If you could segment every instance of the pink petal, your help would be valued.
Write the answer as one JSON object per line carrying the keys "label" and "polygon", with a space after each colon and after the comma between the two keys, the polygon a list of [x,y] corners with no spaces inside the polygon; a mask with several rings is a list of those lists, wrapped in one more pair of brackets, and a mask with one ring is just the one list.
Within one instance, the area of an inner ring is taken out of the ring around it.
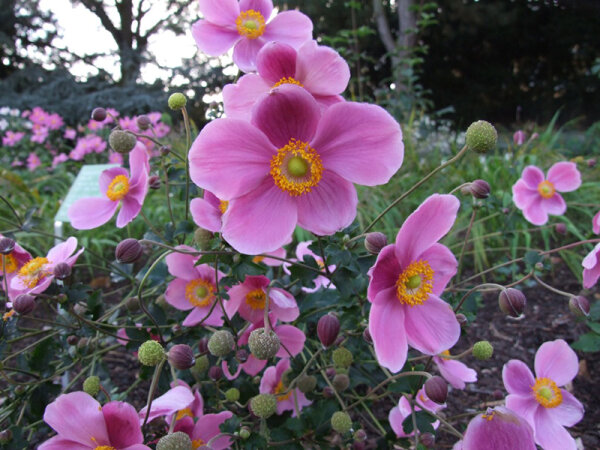
{"label": "pink petal", "polygon": [[412,307],[409,306],[403,307],[405,316],[404,325],[407,337],[408,344],[412,347],[426,354],[434,355],[454,346],[460,336],[460,326],[450,306],[445,302],[431,293],[429,297],[423,304]]}
{"label": "pink petal", "polygon": [[190,175],[195,184],[214,193],[219,199],[228,200],[243,195],[251,191],[261,184],[265,178],[269,176],[271,158],[276,153],[276,149],[262,132],[247,122],[235,119],[217,119],[204,127],[192,145],[189,153],[190,169]]}
{"label": "pink petal", "polygon": [[465,450],[536,450],[533,435],[532,428],[521,418],[508,409],[501,407],[497,407],[493,410],[489,410],[484,414],[479,414],[471,420],[465,433],[461,448]]}
{"label": "pink petal", "polygon": [[350,225],[356,216],[356,209],[358,201],[356,190],[351,183],[332,171],[324,170],[320,182],[308,193],[297,197],[298,213],[298,224],[309,231],[317,235],[330,235]]}
{"label": "pink petal", "polygon": [[240,13],[240,8],[236,0],[221,0],[217,1],[211,0],[199,0],[199,10],[207,21],[219,26],[233,26]]}
{"label": "pink petal", "polygon": [[342,96],[338,95],[333,95],[325,96],[317,95],[313,94],[314,97],[321,109],[322,114],[331,106],[337,103],[343,102],[346,100]]}
{"label": "pink petal", "polygon": [[518,394],[524,396],[532,396],[532,387],[535,383],[533,375],[531,371],[526,364],[519,360],[511,360],[503,366],[502,376],[504,385],[507,391],[511,394]]}
{"label": "pink petal", "polygon": [[312,22],[307,16],[297,11],[285,11],[277,14],[271,21],[267,23],[264,33],[262,37],[267,41],[278,41],[292,46],[297,49],[305,42],[312,39],[312,31],[313,27]]}
{"label": "pink petal", "polygon": [[253,289],[245,283],[241,283],[230,288],[228,292],[229,298],[224,304],[225,312],[227,313],[228,317],[232,318],[238,311],[243,302],[245,304],[245,298],[248,293]]}
{"label": "pink petal", "polygon": [[542,201],[543,199],[540,195],[527,207],[523,210],[523,214],[526,220],[527,220],[534,225],[544,225],[548,220],[548,212],[544,209]]}
{"label": "pink petal", "polygon": [[127,171],[123,168],[119,167],[115,167],[104,170],[99,177],[99,183],[100,191],[104,197],[107,191],[110,184],[116,176],[123,175],[129,179],[129,175]]}
{"label": "pink petal", "polygon": [[385,289],[394,288],[395,293],[395,285],[402,270],[396,258],[395,249],[395,245],[388,245],[382,249],[377,257],[376,264],[369,270],[370,282],[368,287],[367,296],[369,301],[373,302],[379,292]]}
{"label": "pink petal", "polygon": [[226,360],[222,360],[221,367],[225,376],[229,381],[234,380],[238,377],[240,372],[241,372],[242,366],[243,365],[239,364],[238,363],[236,372],[232,374],[231,373],[229,369],[228,363]]}
{"label": "pink petal", "polygon": [[297,53],[294,48],[281,42],[269,42],[261,49],[257,56],[257,69],[260,76],[267,82],[271,83],[271,86],[279,81],[283,78],[296,78],[296,61]]}
{"label": "pink petal", "polygon": [[[197,269],[195,265],[198,257],[190,254],[176,252],[168,254],[165,259],[169,273],[176,278],[180,278],[186,281],[190,281],[199,277]],[[189,246],[182,245],[176,247],[176,249],[188,251],[195,251],[195,249]]]}
{"label": "pink petal", "polygon": [[211,56],[220,56],[229,50],[241,37],[236,30],[213,24],[205,20],[199,20],[192,25],[192,35],[199,49],[203,52]]}
{"label": "pink petal", "polygon": [[259,393],[272,393],[277,385],[279,381],[280,377],[277,376],[277,372],[276,367],[272,366],[266,369],[261,379],[259,387]]}
{"label": "pink petal", "polygon": [[573,395],[564,389],[561,389],[562,398],[562,402],[559,406],[552,408],[549,415],[551,415],[553,420],[564,426],[572,426],[579,422],[583,418],[584,412],[584,407]]}
{"label": "pink petal", "polygon": [[543,408],[538,408],[534,417],[535,429],[535,437],[536,443],[540,445],[545,450],[576,450],[577,447],[574,439],[564,427],[552,419],[550,409]]}
{"label": "pink petal", "polygon": [[240,0],[239,7],[241,11],[253,10],[261,13],[266,22],[270,18],[273,8],[273,4],[271,0]]}
{"label": "pink petal", "polygon": [[134,407],[128,403],[116,401],[113,401],[106,404],[102,407],[102,411],[106,424],[111,446],[118,448],[122,448],[137,444],[143,443],[144,439],[139,422],[138,414]]}
{"label": "pink petal", "polygon": [[436,361],[439,370],[442,377],[456,389],[465,389],[465,382],[477,382],[477,372],[474,370],[468,367],[462,362],[454,360],[446,360],[442,358],[434,357],[434,361]]}
{"label": "pink petal", "polygon": [[535,189],[530,188],[527,184],[523,179],[519,179],[512,187],[513,201],[518,208],[523,210],[541,196],[535,187]]}
{"label": "pink petal", "polygon": [[56,264],[65,261],[72,255],[75,250],[77,246],[77,239],[74,237],[69,237],[67,240],[55,246],[48,251],[47,258],[51,264]]}
{"label": "pink petal", "polygon": [[251,376],[257,375],[266,366],[267,362],[266,360],[260,360],[256,359],[253,355],[250,355],[245,363],[241,364],[241,366],[245,373]]}
{"label": "pink petal", "polygon": [[568,192],[573,191],[580,187],[581,183],[581,175],[577,168],[576,164],[572,162],[558,162],[549,169],[547,178],[554,186],[557,191],[562,192]]}
{"label": "pink petal", "polygon": [[[320,108],[312,96],[304,89],[298,86],[290,84],[284,84],[274,89],[261,98],[254,108],[252,114],[252,123],[262,131],[276,148],[281,148],[288,144],[291,138],[304,142],[310,142],[314,135],[320,120]],[[319,149],[314,149],[319,153]]]}
{"label": "pink petal", "polygon": [[[129,154],[129,161],[131,173],[130,182],[130,186],[134,186],[141,183],[146,190],[147,188],[147,177],[150,169],[147,149],[144,145],[138,142],[134,148]],[[127,194],[131,196],[131,191]],[[145,196],[145,190],[142,197]]]}
{"label": "pink petal", "polygon": [[530,165],[532,166],[528,166],[523,170],[521,179],[524,181],[529,188],[537,190],[539,184],[545,180],[544,174],[538,167]]}
{"label": "pink petal", "polygon": [[592,222],[593,224],[593,232],[596,234],[600,234],[600,211],[595,214],[595,215]]}
{"label": "pink petal", "polygon": [[[192,440],[202,439],[206,443],[219,434],[220,434],[220,425],[233,416],[233,413],[229,411],[224,411],[217,414],[206,414],[199,419],[195,426],[191,436]],[[223,436],[211,442],[210,448],[214,450],[219,450],[231,447],[231,443],[229,436]]]}
{"label": "pink petal", "polygon": [[91,448],[89,444],[84,445],[73,441],[68,439],[62,438],[59,434],[46,441],[36,448],[39,450],[90,450]]}
{"label": "pink petal", "polygon": [[100,226],[108,222],[118,208],[119,202],[109,200],[108,198],[86,198],[78,200],[69,207],[68,216],[72,226],[76,229],[92,229]]}
{"label": "pink petal", "polygon": [[582,262],[583,270],[583,284],[584,288],[588,289],[594,286],[600,276],[600,264],[598,264],[598,253],[600,250],[600,244],[597,244],[591,252],[584,258]]}
{"label": "pink petal", "polygon": [[276,288],[272,288],[270,291],[270,310],[274,313],[276,318],[284,322],[290,322],[299,317],[299,309],[295,299],[291,294],[282,289]]}
{"label": "pink petal", "polygon": [[557,215],[562,215],[566,212],[567,207],[566,203],[561,195],[556,193],[550,198],[542,198],[541,203],[542,207],[545,209],[548,214]]}
{"label": "pink petal", "polygon": [[[403,427],[403,422],[412,412],[409,401],[403,395],[400,399],[398,406],[391,409],[388,418],[392,429],[398,438],[409,436],[404,432]],[[413,433],[409,434],[412,435]]]}
{"label": "pink petal", "polygon": [[558,386],[563,386],[575,378],[578,372],[578,358],[576,354],[565,341],[561,339],[546,342],[541,345],[538,350],[535,357],[535,373],[538,378],[543,377],[549,378],[555,382]]}
{"label": "pink petal", "polygon": [[334,171],[346,179],[354,183],[371,186],[387,183],[400,167],[402,163],[404,154],[404,148],[400,126],[392,116],[379,106],[369,104],[348,102],[341,102],[331,106],[324,112],[315,137],[311,145],[321,157],[325,168]]}
{"label": "pink petal", "polygon": [[196,225],[211,232],[219,232],[221,228],[221,218],[222,214],[221,211],[213,206],[205,200],[201,198],[195,198],[190,203],[190,210],[193,219]]}
{"label": "pink petal", "polygon": [[252,109],[258,98],[269,91],[270,87],[259,75],[251,73],[243,76],[234,84],[227,84],[223,90],[224,110],[227,117],[248,121],[250,121]]}
{"label": "pink petal", "polygon": [[142,204],[135,199],[127,196],[122,199],[121,204],[121,208],[117,216],[116,225],[118,228],[122,228],[132,221],[140,212],[142,208]]}
{"label": "pink petal", "polygon": [[210,310],[212,306],[202,307],[195,307],[187,316],[182,323],[183,326],[190,327],[198,325],[201,321],[203,326],[209,325],[210,326],[222,326],[224,322],[222,315],[222,311],[218,304],[212,311],[208,317],[206,317]]}
{"label": "pink petal", "polygon": [[186,293],[187,281],[180,279],[175,279],[168,284],[165,294],[165,299],[169,304],[177,309],[182,310],[189,310],[194,307],[185,296]]}
{"label": "pink petal", "polygon": [[541,407],[535,398],[531,390],[526,396],[515,394],[511,394],[506,397],[506,407],[524,419],[533,427],[534,425],[534,415],[538,408]]}
{"label": "pink petal", "polygon": [[305,334],[299,329],[291,325],[280,325],[273,328],[279,338],[282,345],[276,356],[281,358],[295,356],[301,352],[304,347],[304,345],[306,338]]}
{"label": "pink petal", "polygon": [[434,276],[432,289],[432,293],[438,296],[442,294],[449,281],[457,273],[457,261],[453,253],[448,248],[441,244],[438,243],[434,244],[421,255],[419,259],[426,261],[434,271]]}
{"label": "pink petal", "polygon": [[[189,406],[194,400],[194,396],[191,390],[187,387],[179,385],[173,388],[172,388],[164,394],[154,399],[152,403],[148,421],[149,422],[156,418],[176,413],[176,412]],[[139,418],[141,424],[144,420],[146,413],[147,407],[143,407],[139,412]]]}
{"label": "pink petal", "polygon": [[369,317],[369,330],[372,337],[376,355],[379,364],[387,368],[393,373],[400,372],[406,361],[408,348],[406,334],[404,328],[404,312],[399,302],[389,302],[381,303],[381,304],[374,302],[371,306]]}
{"label": "pink petal", "polygon": [[301,82],[305,88],[314,95],[334,95],[341,94],[347,87],[350,77],[350,70],[348,65],[344,59],[335,51],[328,47],[317,45],[317,41],[311,40],[302,45],[298,50],[297,63],[295,74],[295,78]]}
{"label": "pink petal", "polygon": [[402,268],[406,268],[411,262],[418,260],[421,255],[448,232],[455,222],[460,203],[454,195],[445,195],[433,194],[424,201],[406,220],[398,232],[396,239],[396,256]]}
{"label": "pink petal", "polygon": [[246,73],[256,71],[256,59],[259,51],[266,42],[264,38],[260,37],[255,39],[250,39],[243,37],[234,45],[233,60],[240,70]]}
{"label": "pink petal", "polygon": [[295,228],[298,214],[296,205],[291,196],[283,192],[273,183],[272,179],[266,179],[261,185],[247,194],[231,201],[228,209],[223,218],[223,236],[226,241],[239,252],[246,254],[253,255],[276,250],[284,244]]}

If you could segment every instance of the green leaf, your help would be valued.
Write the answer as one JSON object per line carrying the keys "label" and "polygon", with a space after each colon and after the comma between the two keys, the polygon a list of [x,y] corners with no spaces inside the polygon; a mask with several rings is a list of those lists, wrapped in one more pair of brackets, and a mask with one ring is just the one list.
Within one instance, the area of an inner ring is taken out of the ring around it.
{"label": "green leaf", "polygon": [[572,348],[585,352],[595,352],[600,351],[600,335],[593,333],[587,333],[582,335],[578,340],[571,345]]}
{"label": "green leaf", "polygon": [[[431,432],[429,433],[434,433],[434,430],[432,424],[435,420],[431,415],[424,411],[418,411],[415,413],[416,419],[417,429],[422,433]],[[412,419],[412,415],[409,415],[403,422],[402,426],[405,433],[408,434],[412,433],[414,429]]]}

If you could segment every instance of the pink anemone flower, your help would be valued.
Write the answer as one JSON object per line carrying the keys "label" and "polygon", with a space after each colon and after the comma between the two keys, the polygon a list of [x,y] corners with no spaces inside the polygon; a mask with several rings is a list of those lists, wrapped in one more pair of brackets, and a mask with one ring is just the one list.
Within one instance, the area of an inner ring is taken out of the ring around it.
{"label": "pink anemone flower", "polygon": [[584,410],[583,406],[570,392],[560,388],[574,379],[578,372],[578,359],[575,353],[563,339],[542,343],[535,356],[535,378],[526,364],[519,360],[511,360],[504,365],[502,374],[505,387],[509,394],[506,399],[506,406],[525,419],[534,430],[535,442],[546,450],[576,450],[576,443],[565,428],[573,425],[580,421],[583,416]]}
{"label": "pink anemone flower", "polygon": [[44,415],[44,421],[59,434],[39,446],[38,450],[77,450],[107,448],[118,450],[152,450],[147,446],[143,444],[143,435],[141,431],[137,413],[134,407],[127,403],[116,401],[110,402],[101,407],[100,403],[85,392],[74,392],[61,395],[47,406]]}
{"label": "pink anemone flower", "polygon": [[[32,258],[31,254],[24,249],[19,244],[15,244],[14,249],[7,255],[0,255],[0,273],[3,277],[0,281],[0,289],[4,291],[5,288],[8,287],[8,299],[13,300],[23,291],[12,287],[12,281],[19,273],[22,267],[26,265]],[[4,236],[0,233],[0,238],[1,240]],[[4,266],[5,273],[3,270]]]}
{"label": "pink anemone flower", "polygon": [[109,221],[121,205],[116,222],[117,227],[122,228],[134,219],[140,213],[148,188],[149,161],[146,149],[139,142],[129,154],[130,174],[123,168],[119,167],[109,168],[101,173],[99,183],[102,197],[86,198],[77,201],[68,209],[68,215],[72,226],[77,229],[91,229],[101,226]]}
{"label": "pink anemone flower", "polygon": [[532,430],[528,423],[521,417],[509,409],[499,406],[493,409],[489,408],[484,414],[479,414],[471,420],[464,434],[464,439],[454,445],[453,450],[535,450],[536,448]]}
{"label": "pink anemone flower", "polygon": [[290,83],[300,85],[313,95],[323,110],[333,104],[344,100],[340,95],[346,89],[350,76],[350,71],[347,63],[337,52],[328,47],[317,45],[316,41],[312,40],[302,45],[297,51],[292,47],[280,42],[272,42],[265,45],[257,55],[257,74],[248,74],[243,76],[234,84],[227,84],[223,89],[224,109],[227,117],[250,120],[253,106],[261,95],[282,84]]}
{"label": "pink anemone flower", "polygon": [[517,208],[521,209],[526,220],[535,225],[544,225],[548,220],[548,215],[563,215],[567,208],[566,202],[558,192],[570,192],[576,190],[581,184],[581,176],[574,162],[558,162],[549,169],[547,179],[539,168],[535,166],[527,166],[522,173],[522,177],[512,186],[513,200]]}
{"label": "pink anemone flower", "polygon": [[526,137],[526,133],[522,130],[517,130],[513,135],[513,140],[514,144],[520,146],[524,144]]}
{"label": "pink anemone flower", "polygon": [[74,237],[70,237],[66,240],[50,249],[46,257],[37,257],[30,260],[20,268],[19,272],[11,281],[10,287],[15,290],[31,294],[36,294],[44,292],[50,285],[54,277],[53,271],[55,266],[60,263],[64,262],[72,267],[79,256],[85,249],[82,248],[74,254],[77,246],[77,239]]}
{"label": "pink anemone flower", "polygon": [[[192,310],[183,322],[183,326],[195,326],[204,319],[203,324],[214,326],[223,326],[223,311],[219,304],[212,306],[217,301],[216,292],[216,277],[214,268],[206,264],[195,265],[199,257],[189,254],[173,252],[165,257],[169,273],[177,278],[170,282],[165,293],[165,298],[168,303],[177,309],[185,311]],[[182,245],[175,248],[195,252],[191,247]],[[225,278],[225,274],[219,271],[219,279]]]}
{"label": "pink anemone flower", "polygon": [[437,367],[442,377],[451,385],[456,389],[465,389],[466,382],[477,382],[477,372],[470,368],[460,361],[449,358],[450,354],[449,350],[446,350],[439,355],[433,357],[433,360]]}
{"label": "pink anemone flower", "polygon": [[[314,253],[308,248],[312,243],[312,241],[305,241],[303,242],[299,242],[296,248],[296,254],[297,260],[301,262],[304,260],[304,256],[312,256],[315,260],[321,269],[326,268],[322,257]],[[302,287],[302,291],[309,293],[314,293],[322,287],[329,289],[336,289],[335,285],[331,281],[330,279],[323,275],[318,275],[313,281],[315,288]],[[286,263],[284,266],[284,271],[288,274],[290,274],[289,267],[290,264]],[[334,272],[336,268],[336,265],[329,265],[328,269],[330,273]]]}
{"label": "pink anemone flower", "polygon": [[244,72],[254,71],[256,67],[256,58],[259,51],[267,42],[274,41],[282,42],[296,48],[312,38],[312,22],[308,17],[297,11],[286,11],[278,13],[270,20],[273,10],[273,5],[271,0],[235,0],[199,0],[201,12],[205,19],[195,22],[192,26],[192,34],[199,49],[210,56],[219,56],[225,53],[233,46],[233,61]]}
{"label": "pink anemone flower", "polygon": [[582,261],[583,271],[582,278],[583,276],[583,284],[584,288],[588,289],[594,286],[597,282],[600,277],[600,262],[598,256],[599,251],[600,253],[600,242],[594,248]]}
{"label": "pink anemone flower", "polygon": [[600,211],[598,212],[597,212],[593,218],[592,224],[593,226],[593,232],[596,234],[600,234]]}
{"label": "pink anemone flower", "polygon": [[397,234],[396,243],[383,248],[369,274],[368,299],[372,304],[369,317],[369,328],[379,364],[395,372],[400,371],[406,362],[408,345],[426,354],[435,355],[453,346],[460,336],[460,326],[450,306],[439,297],[457,269],[457,260],[448,248],[437,242],[450,230],[456,219],[459,203],[455,196],[434,194],[426,199],[406,220]]}
{"label": "pink anemone flower", "polygon": [[253,111],[252,123],[236,119],[222,118],[209,123],[202,131],[193,144],[189,154],[191,179],[199,186],[212,191],[218,198],[230,201],[223,219],[222,236],[237,250],[246,254],[257,254],[274,250],[284,245],[297,224],[317,235],[329,235],[350,225],[356,216],[357,194],[352,182],[371,186],[386,183],[402,164],[403,156],[402,134],[398,123],[383,109],[374,105],[349,102],[336,103],[322,114],[319,105],[307,91],[296,85],[286,84],[273,89],[258,102]]}
{"label": "pink anemone flower", "polygon": [[[409,437],[414,435],[414,431],[408,434],[404,432],[403,425],[404,420],[412,414],[412,410],[409,399],[403,395],[400,399],[398,405],[391,409],[388,418],[391,428],[396,434],[398,438]],[[446,404],[441,405],[434,402],[427,397],[422,387],[417,393],[416,400],[415,411],[426,410],[436,413],[446,407]],[[437,429],[439,425],[439,421],[435,421],[432,425],[434,429]]]}
{"label": "pink anemone flower", "polygon": [[[200,395],[197,390],[195,394],[187,384],[179,380],[176,382],[172,383],[172,388],[162,395],[153,400],[148,418],[148,423],[159,417],[169,417],[168,423],[170,423],[170,419],[175,413],[177,420],[187,415],[194,415],[194,418],[199,411],[202,414],[203,401],[201,396],[199,404],[198,403],[197,395]],[[148,407],[144,407],[138,412],[140,425],[144,423]],[[196,403],[195,408],[191,409],[194,403]],[[178,414],[179,411],[185,411],[181,414]],[[200,411],[197,410],[200,405]]]}
{"label": "pink anemone flower", "polygon": [[31,152],[27,158],[27,168],[29,171],[33,171],[42,164],[40,158],[33,152]]}
{"label": "pink anemone flower", "polygon": [[[290,360],[286,358],[280,360],[276,365],[267,368],[261,379],[259,390],[261,394],[272,394],[276,396],[277,404],[277,414],[280,415],[287,410],[292,410],[292,417],[296,417],[297,413],[301,411],[303,407],[310,405],[312,403],[297,387],[287,392],[287,388],[283,385],[282,376],[290,367]],[[297,411],[295,406],[297,404]]]}

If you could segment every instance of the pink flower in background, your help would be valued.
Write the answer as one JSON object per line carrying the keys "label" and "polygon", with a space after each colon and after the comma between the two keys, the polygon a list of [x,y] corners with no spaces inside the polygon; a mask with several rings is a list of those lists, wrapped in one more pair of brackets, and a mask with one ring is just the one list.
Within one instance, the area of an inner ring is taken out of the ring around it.
{"label": "pink flower in background", "polygon": [[[305,256],[312,256],[315,260],[320,268],[324,270],[325,266],[323,259],[308,248],[312,243],[312,241],[299,242],[296,248],[296,256],[298,261],[303,262]],[[313,281],[315,285],[315,288],[302,287],[302,291],[309,293],[314,293],[322,287],[329,289],[336,289],[335,285],[325,275],[318,275]],[[336,268],[336,265],[329,265],[328,269],[330,273],[334,272]],[[284,267],[284,271],[289,274],[289,264],[286,263]]]}
{"label": "pink flower in background", "polygon": [[292,47],[280,42],[272,42],[265,45],[257,55],[257,65],[258,73],[244,75],[234,84],[227,84],[223,89],[224,109],[227,117],[250,120],[252,108],[261,95],[282,84],[290,83],[302,86],[315,97],[322,109],[327,109],[331,104],[344,100],[340,95],[346,88],[350,77],[350,71],[347,63],[337,52],[328,47],[317,45],[316,41],[310,40],[303,44],[297,51]]}
{"label": "pink flower in background", "polygon": [[578,372],[578,359],[575,353],[563,339],[542,343],[535,356],[535,378],[526,364],[519,360],[511,360],[504,365],[502,373],[504,385],[509,394],[506,399],[506,407],[525,419],[534,430],[535,442],[546,450],[565,450],[576,449],[575,441],[564,427],[572,426],[582,419],[584,411],[583,405],[568,391],[560,388],[573,380]]}
{"label": "pink flower in background", "polygon": [[119,153],[115,152],[111,150],[109,153],[108,162],[110,163],[122,165],[124,161],[123,156]]}
{"label": "pink flower in background", "polygon": [[106,142],[99,136],[91,134],[91,135],[84,136],[78,139],[75,148],[70,152],[69,157],[74,160],[82,160],[84,157],[86,155],[93,152],[97,153],[101,153],[105,150],[107,146]]}
{"label": "pink flower in background", "polygon": [[51,130],[57,130],[61,128],[64,124],[64,122],[61,116],[57,113],[52,113],[54,114],[49,114],[46,118],[44,125]]}
{"label": "pink flower in background", "polygon": [[[24,249],[17,243],[14,248],[8,255],[0,255],[0,275],[6,278],[6,283],[4,279],[0,279],[0,288],[3,292],[8,285],[8,297],[11,301],[18,295],[22,293],[23,291],[12,287],[12,279],[16,277],[23,266],[24,266],[32,259],[31,254]],[[3,273],[3,259],[6,273]],[[4,237],[4,236],[0,234],[0,239]]]}
{"label": "pink flower in background", "polygon": [[131,131],[135,133],[139,132],[136,121],[136,118],[134,117],[125,116],[125,117],[118,119],[119,123],[119,126],[124,130],[126,130]]}
{"label": "pink flower in background", "polygon": [[465,382],[477,382],[477,372],[470,368],[460,361],[447,358],[450,354],[448,350],[446,350],[439,355],[432,358],[443,378],[456,389],[465,389]]}
{"label": "pink flower in background", "polygon": [[517,208],[521,209],[526,220],[535,225],[544,225],[548,220],[548,215],[561,215],[565,213],[567,206],[563,198],[558,192],[570,192],[576,190],[581,184],[581,176],[574,162],[560,162],[555,164],[549,169],[547,179],[539,168],[535,166],[528,166],[523,170],[522,177],[512,186],[513,200]]}
{"label": "pink flower in background", "polygon": [[96,131],[102,129],[104,126],[104,122],[101,122],[91,119],[88,121],[87,128],[91,131]]}
{"label": "pink flower in background", "polygon": [[[213,304],[217,301],[215,284],[216,280],[214,268],[206,264],[195,265],[200,256],[174,252],[165,257],[169,273],[176,278],[170,282],[165,293],[165,298],[168,303],[177,309],[185,311],[191,311],[182,323],[183,326],[195,326],[205,318],[203,325],[219,326],[223,325],[223,312],[219,304],[213,308]],[[175,248],[183,250],[196,251],[191,247],[182,245]],[[219,279],[225,278],[225,274],[219,271]],[[206,317],[211,310],[210,316]]]}
{"label": "pink flower in background", "polygon": [[[170,127],[166,124],[162,122],[161,122],[154,125],[154,132],[156,133],[156,137],[159,138],[165,137],[170,131]],[[146,134],[151,134],[151,132],[146,132]]]}
{"label": "pink flower in background", "polygon": [[286,358],[280,360],[275,367],[272,366],[267,368],[261,379],[259,391],[262,394],[266,393],[275,395],[277,402],[277,414],[279,415],[288,410],[292,411],[292,417],[296,417],[296,412],[295,403],[298,407],[298,413],[304,407],[310,405],[312,402],[308,400],[304,394],[297,388],[293,389],[288,392],[281,379],[284,372],[290,368],[290,360]]}
{"label": "pink flower in background", "polygon": [[39,157],[33,152],[32,152],[28,155],[27,160],[27,168],[29,171],[33,171],[38,167],[41,165],[41,161]]}
{"label": "pink flower in background", "polygon": [[369,329],[379,364],[397,373],[405,364],[409,345],[424,354],[435,355],[453,346],[460,336],[460,326],[450,306],[439,297],[457,269],[457,261],[451,251],[437,241],[446,235],[455,222],[460,203],[455,196],[434,194],[426,199],[406,220],[397,234],[396,242],[383,248],[369,273],[368,300],[372,303],[369,318]]}
{"label": "pink flower in background", "polygon": [[118,167],[108,169],[102,172],[99,181],[102,197],[86,198],[77,201],[68,209],[68,215],[72,226],[77,229],[91,229],[102,225],[109,221],[117,210],[120,204],[122,205],[117,217],[116,226],[122,228],[134,219],[140,213],[148,188],[149,162],[147,152],[139,142],[129,155],[130,175],[124,168]]}
{"label": "pink flower in background", "polygon": [[600,251],[600,242],[594,248],[582,261],[583,271],[582,275],[584,288],[588,289],[594,286],[597,282],[600,277],[600,262],[598,258],[598,254]]}
{"label": "pink flower in background", "polygon": [[125,402],[113,401],[101,406],[99,402],[86,393],[80,391],[61,395],[53,402],[47,406],[44,415],[44,421],[57,432],[57,436],[46,441],[37,448],[41,450],[76,450],[108,448],[122,450],[152,450],[147,446],[143,444],[144,438],[139,424],[138,415],[134,407]]}
{"label": "pink flower in background", "polygon": [[593,218],[592,224],[593,226],[593,232],[596,234],[600,234],[600,210]]}
{"label": "pink flower in background", "polygon": [[67,154],[63,153],[56,155],[53,159],[52,164],[52,168],[54,168],[60,164],[67,161],[69,159]]}
{"label": "pink flower in background", "polygon": [[66,139],[74,140],[76,138],[77,132],[76,130],[71,128],[67,128],[64,133],[63,137]]}
{"label": "pink flower in background", "polygon": [[15,146],[18,142],[22,140],[25,135],[25,133],[24,132],[20,132],[6,131],[6,132],[2,139],[2,145],[6,147],[11,147]]}
{"label": "pink flower in background", "polygon": [[[414,435],[414,431],[408,434],[404,433],[403,424],[404,420],[412,414],[412,410],[409,399],[403,395],[400,399],[398,405],[390,410],[388,418],[392,429],[396,434],[398,438],[409,437]],[[416,399],[415,411],[419,411],[423,409],[429,411],[436,413],[446,407],[446,405],[440,405],[430,400],[426,395],[423,388],[422,388],[417,392]],[[434,429],[437,429],[439,425],[439,421],[435,421],[432,425]]]}
{"label": "pink flower in background", "polygon": [[41,144],[45,142],[45,141],[48,136],[49,131],[48,128],[36,124],[32,129],[33,133],[29,141]]}
{"label": "pink flower in background", "polygon": [[525,133],[523,130],[519,130],[515,132],[513,136],[513,140],[514,144],[520,146],[524,144],[526,137]]}
{"label": "pink flower in background", "polygon": [[296,48],[312,38],[312,22],[308,17],[297,11],[286,11],[278,13],[270,20],[273,10],[272,0],[234,0],[199,0],[201,12],[204,18],[194,23],[192,27],[192,34],[200,50],[211,56],[219,56],[225,53],[233,46],[233,61],[244,72],[254,71],[256,67],[256,59],[258,51],[269,41],[276,41],[284,43]]}
{"label": "pink flower in background", "polygon": [[45,126],[47,122],[49,114],[44,110],[40,107],[34,107],[28,115],[22,117],[28,117],[29,120],[35,125]]}
{"label": "pink flower in background", "polygon": [[357,196],[353,183],[373,186],[386,183],[402,164],[403,156],[402,134],[398,123],[383,109],[375,105],[341,102],[330,107],[322,115],[319,105],[307,91],[298,86],[287,84],[275,88],[258,102],[253,112],[252,123],[236,119],[222,118],[209,123],[195,140],[189,154],[191,179],[199,186],[209,190],[220,199],[229,201],[228,209],[223,216],[222,237],[237,250],[246,254],[257,254],[275,250],[284,245],[297,224],[318,235],[329,235],[350,225],[356,216]]}

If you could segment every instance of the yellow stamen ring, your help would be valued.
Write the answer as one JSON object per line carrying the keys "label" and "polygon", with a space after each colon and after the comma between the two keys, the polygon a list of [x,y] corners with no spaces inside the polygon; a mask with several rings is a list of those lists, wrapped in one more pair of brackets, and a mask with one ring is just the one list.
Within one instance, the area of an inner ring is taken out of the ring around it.
{"label": "yellow stamen ring", "polygon": [[491,413],[489,414],[484,414],[483,413],[482,418],[488,420],[486,421],[490,421],[494,418],[495,412],[496,411],[491,411]]}
{"label": "yellow stamen ring", "polygon": [[185,408],[183,409],[178,411],[176,415],[176,421],[180,420],[185,417],[187,416],[193,418],[194,418],[194,415],[191,409],[189,408]]}
{"label": "yellow stamen ring", "polygon": [[559,406],[562,402],[562,394],[556,383],[551,379],[543,377],[544,378],[536,378],[535,384],[531,388],[533,391],[536,399],[540,404],[546,408],[553,408]]}
{"label": "yellow stamen ring", "polygon": [[411,306],[423,304],[424,301],[427,300],[432,291],[433,279],[434,271],[426,261],[419,260],[410,264],[400,275],[396,283],[396,289],[397,297],[401,303]]}
{"label": "yellow stamen ring", "polygon": [[282,394],[282,392],[284,392],[288,389],[283,385],[283,381],[282,383],[281,379],[275,388],[274,393],[276,396],[277,401],[280,402],[289,399],[292,393],[292,391],[287,392]]}
{"label": "yellow stamen ring", "polygon": [[210,282],[200,278],[189,281],[186,285],[185,294],[186,299],[195,307],[206,307],[211,305],[214,299],[214,285]]}
{"label": "yellow stamen ring", "polygon": [[263,289],[256,289],[247,293],[245,299],[246,303],[250,308],[254,310],[259,309],[264,309],[266,302],[266,295]]}
{"label": "yellow stamen ring", "polygon": [[537,188],[538,191],[541,196],[546,199],[551,198],[553,197],[556,191],[554,184],[547,180],[540,182]]}
{"label": "yellow stamen ring", "polygon": [[259,11],[251,10],[244,11],[240,13],[236,20],[236,25],[239,35],[247,37],[249,39],[255,39],[259,37],[264,33],[265,27],[265,19]]}
{"label": "yellow stamen ring", "polygon": [[[13,254],[14,253],[9,253],[11,254],[1,256],[2,260],[4,260],[4,268],[7,274],[15,272],[17,269],[17,263],[16,259]],[[3,266],[0,264],[0,273],[2,273]],[[2,261],[0,261],[0,263],[2,263]]]}
{"label": "yellow stamen ring", "polygon": [[303,85],[299,81],[292,77],[282,77],[278,82],[274,84],[272,88],[275,88],[284,84],[294,84],[303,87]]}
{"label": "yellow stamen ring", "polygon": [[126,196],[129,191],[130,187],[128,178],[124,175],[117,175],[111,182],[107,190],[106,195],[110,200],[115,201],[120,201]]}
{"label": "yellow stamen ring", "polygon": [[18,275],[29,288],[34,288],[38,284],[39,280],[51,272],[44,270],[45,265],[49,263],[48,259],[44,257],[36,257],[25,264],[19,271]]}
{"label": "yellow stamen ring", "polygon": [[201,439],[200,438],[192,441],[192,449],[197,449],[200,447],[205,445],[205,442]]}
{"label": "yellow stamen ring", "polygon": [[226,211],[228,207],[229,201],[224,200],[220,200],[219,207],[218,207],[222,214],[224,214]]}
{"label": "yellow stamen ring", "polygon": [[277,154],[272,157],[270,173],[277,187],[292,196],[299,196],[311,191],[313,187],[317,186],[322,177],[323,167],[320,157],[317,152],[306,143],[292,138],[285,146],[279,149]]}

